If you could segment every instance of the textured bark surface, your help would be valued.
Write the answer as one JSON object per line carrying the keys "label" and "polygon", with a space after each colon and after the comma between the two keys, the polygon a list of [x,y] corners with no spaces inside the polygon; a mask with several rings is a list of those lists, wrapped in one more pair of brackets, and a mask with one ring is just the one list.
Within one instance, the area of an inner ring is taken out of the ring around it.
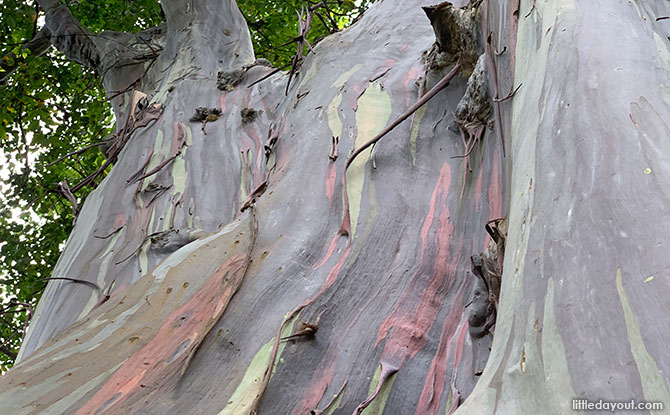
{"label": "textured bark surface", "polygon": [[[429,1],[385,1],[376,3],[353,27],[319,42],[285,95],[287,76],[280,73],[250,88],[246,87],[272,70],[260,64],[245,71],[239,84],[217,90],[218,74],[235,74],[254,61],[247,28],[233,1],[166,2],[167,28],[136,35],[113,34],[124,47],[106,50],[111,43],[94,40],[105,83],[112,98],[124,147],[113,169],[85,204],[53,276],[92,280],[112,296],[104,302],[87,285],[52,280],[42,299],[15,368],[0,379],[0,412],[16,414],[177,414],[293,414],[318,413],[410,414],[567,413],[573,398],[663,400],[668,404],[667,315],[666,245],[669,167],[663,160],[668,141],[668,25],[654,18],[669,13],[665,2],[538,1],[530,15],[530,2],[484,1],[479,20],[491,95],[501,99],[523,82],[515,96],[491,104],[495,121],[454,118],[454,114],[491,114],[487,111],[463,111],[483,89],[468,87],[468,70],[459,73],[449,86],[345,169],[347,155],[380,132],[453,68],[454,56],[426,61],[436,36],[422,9]],[[509,214],[509,231],[495,337],[473,329],[473,295],[482,295],[470,258],[490,245],[484,224]],[[137,36],[149,36],[160,54],[156,60],[142,60]],[[319,320],[316,334],[279,341],[304,327]],[[190,122],[200,106],[220,115]],[[344,173],[350,212],[345,212],[342,186]],[[254,198],[256,205],[240,213],[241,206]]]}
{"label": "textured bark surface", "polygon": [[[611,2],[607,1],[536,1],[534,9],[525,1],[516,15],[512,3],[489,2],[488,20],[495,44],[512,52],[500,56],[498,74],[513,72],[513,79],[499,80],[503,97],[510,88],[523,84],[506,109],[512,110],[504,123],[511,163],[510,216],[500,307],[492,353],[474,392],[456,414],[549,414],[572,413],[572,399],[664,402],[666,410],[652,413],[668,413],[670,362],[667,347],[670,338],[667,296],[670,284],[664,273],[670,264],[667,253],[670,165],[666,164],[670,135],[670,76],[669,25],[655,18],[670,15],[670,3],[662,1]],[[651,413],[646,411],[624,411],[620,413]]]}

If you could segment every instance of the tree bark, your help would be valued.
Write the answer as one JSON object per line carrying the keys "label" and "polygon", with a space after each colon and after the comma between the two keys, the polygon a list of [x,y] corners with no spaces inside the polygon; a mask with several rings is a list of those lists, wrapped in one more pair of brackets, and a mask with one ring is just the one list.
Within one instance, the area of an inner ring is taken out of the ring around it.
{"label": "tree bark", "polygon": [[[667,313],[664,245],[670,168],[663,160],[668,135],[668,24],[655,18],[669,14],[665,2],[531,2],[485,1],[477,8],[455,9],[443,4],[424,13],[425,0],[377,2],[355,25],[318,43],[285,93],[287,73],[248,87],[273,69],[255,63],[246,24],[233,1],[164,1],[168,26],[133,35],[116,33],[84,37],[91,43],[58,46],[72,59],[94,66],[102,76],[117,117],[115,166],[85,202],[53,276],[89,280],[102,288],[101,296],[85,285],[52,280],[37,309],[16,366],[0,380],[0,413],[161,414],[306,414],[479,414],[568,413],[574,398],[663,401],[668,405]],[[346,157],[393,122],[458,63],[464,66],[444,90],[355,159]],[[472,257],[482,253],[485,265],[501,261],[505,253],[499,303]],[[488,222],[508,216],[509,232],[498,245],[484,230]],[[50,30],[83,31],[68,18],[52,15]],[[444,43],[456,33],[466,45],[453,50]],[[492,306],[499,304],[495,329],[490,327]]]}
{"label": "tree bark", "polygon": [[503,414],[572,413],[572,399],[663,402],[667,414],[669,402],[668,303],[665,299],[670,286],[662,271],[670,265],[663,248],[668,243],[668,185],[670,166],[662,161],[669,143],[670,96],[667,91],[670,70],[668,25],[655,18],[670,14],[669,2],[541,1],[522,2],[517,14],[504,2],[490,2],[487,14],[495,46],[508,46],[510,62],[500,62],[498,73],[513,73],[513,77],[499,82],[501,95],[523,83],[507,109],[505,121],[511,167],[510,217],[500,307],[491,355],[478,385],[457,414]]}

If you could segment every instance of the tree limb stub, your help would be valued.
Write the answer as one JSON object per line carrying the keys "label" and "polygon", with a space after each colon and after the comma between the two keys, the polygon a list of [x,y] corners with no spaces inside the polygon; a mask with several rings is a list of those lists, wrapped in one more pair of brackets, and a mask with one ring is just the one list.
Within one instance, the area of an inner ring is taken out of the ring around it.
{"label": "tree limb stub", "polygon": [[472,7],[458,8],[447,2],[443,2],[437,5],[422,8],[426,14],[430,21],[435,33],[437,47],[439,52],[445,53],[449,56],[456,57],[468,72],[474,67],[480,54],[477,41],[479,29],[478,22],[479,7]]}

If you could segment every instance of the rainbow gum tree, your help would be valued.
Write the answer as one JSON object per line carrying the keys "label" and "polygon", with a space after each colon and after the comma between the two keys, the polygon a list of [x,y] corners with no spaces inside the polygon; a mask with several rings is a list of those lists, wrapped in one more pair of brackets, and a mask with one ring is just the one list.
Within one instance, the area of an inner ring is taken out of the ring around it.
{"label": "rainbow gum tree", "polygon": [[[380,1],[353,26],[320,42],[296,73],[277,73],[252,86],[273,69],[255,60],[246,24],[232,0],[164,0],[168,25],[134,35],[119,33],[89,34],[60,3],[43,0],[52,42],[73,61],[98,69],[116,112],[117,134],[107,153],[114,168],[86,201],[54,273],[54,279],[43,296],[16,365],[1,381],[1,413],[154,414],[176,413],[227,414],[265,413],[508,414],[569,413],[572,398],[663,401],[669,406],[668,303],[668,257],[670,166],[662,159],[670,153],[670,65],[667,1],[486,1],[461,9],[465,1],[420,10],[425,1]],[[371,147],[364,146],[402,115],[410,116]],[[407,109],[446,83],[450,84],[415,112]]]}

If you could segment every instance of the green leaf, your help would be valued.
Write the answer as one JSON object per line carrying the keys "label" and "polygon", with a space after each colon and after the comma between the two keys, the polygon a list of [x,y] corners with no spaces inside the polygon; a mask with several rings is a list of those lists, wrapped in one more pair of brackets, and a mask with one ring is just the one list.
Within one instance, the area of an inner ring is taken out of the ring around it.
{"label": "green leaf", "polygon": [[351,11],[352,10],[356,7],[354,1],[350,1],[348,0],[342,2],[342,9],[347,12]]}

